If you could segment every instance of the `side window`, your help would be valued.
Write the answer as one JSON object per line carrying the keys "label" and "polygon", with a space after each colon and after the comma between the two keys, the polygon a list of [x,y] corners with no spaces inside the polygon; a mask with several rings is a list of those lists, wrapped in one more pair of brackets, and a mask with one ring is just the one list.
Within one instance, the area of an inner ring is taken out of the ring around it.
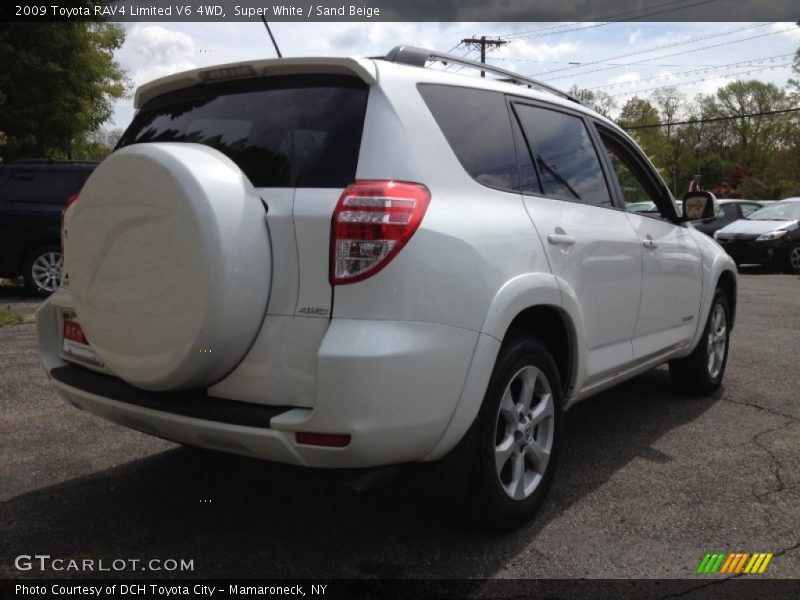
{"label": "side window", "polygon": [[4,201],[23,203],[64,203],[68,197],[64,180],[64,173],[56,169],[26,169],[16,169],[6,181],[0,192]]}
{"label": "side window", "polygon": [[502,93],[443,85],[421,84],[419,88],[420,93],[456,156],[466,171],[480,183],[492,187],[519,192],[517,163],[510,117],[505,98]]}
{"label": "side window", "polygon": [[[538,176],[542,193],[550,197],[600,206],[611,206],[611,196],[598,157],[583,119],[558,111],[522,104],[515,104],[515,110],[530,151],[529,155]],[[526,168],[523,160],[523,174]]]}
{"label": "side window", "polygon": [[763,207],[759,205],[751,204],[740,204],[741,211],[743,217],[747,217],[753,212]]}
{"label": "side window", "polygon": [[722,211],[725,218],[736,219],[738,215],[737,216],[736,204],[725,204],[720,207]]}
{"label": "side window", "polygon": [[623,202],[627,211],[639,213],[658,218],[670,216],[666,213],[664,204],[667,200],[666,196],[660,193],[656,183],[647,172],[637,157],[635,150],[616,137],[598,126],[601,139],[607,152],[621,190]]}

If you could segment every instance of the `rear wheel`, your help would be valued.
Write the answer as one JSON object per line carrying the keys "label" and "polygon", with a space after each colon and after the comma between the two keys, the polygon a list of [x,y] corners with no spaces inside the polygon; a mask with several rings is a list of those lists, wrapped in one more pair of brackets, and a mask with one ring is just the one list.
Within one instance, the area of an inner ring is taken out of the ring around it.
{"label": "rear wheel", "polygon": [[60,248],[52,246],[39,247],[30,254],[26,261],[24,275],[25,284],[30,292],[41,297],[45,297],[53,293],[60,284],[63,260]]}
{"label": "rear wheel", "polygon": [[680,388],[689,393],[700,395],[709,394],[718,388],[723,378],[726,366],[729,346],[730,316],[730,308],[726,295],[719,288],[715,294],[704,331],[696,347],[690,355],[684,358],[671,361],[669,364],[671,380]]}
{"label": "rear wheel", "polygon": [[474,461],[469,494],[470,511],[477,524],[493,529],[508,529],[521,525],[534,514],[543,500],[554,475],[560,438],[562,393],[558,372],[549,351],[536,339],[518,336],[504,345],[497,363],[478,419],[477,438],[478,449]]}

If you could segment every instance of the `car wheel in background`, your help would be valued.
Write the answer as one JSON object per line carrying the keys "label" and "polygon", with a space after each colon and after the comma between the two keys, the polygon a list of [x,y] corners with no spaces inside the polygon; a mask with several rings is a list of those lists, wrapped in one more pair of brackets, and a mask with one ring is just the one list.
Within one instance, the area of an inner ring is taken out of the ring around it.
{"label": "car wheel in background", "polygon": [[709,394],[718,388],[723,378],[727,361],[730,336],[730,307],[726,296],[722,290],[717,289],[712,304],[704,331],[696,347],[689,356],[669,362],[670,375],[674,384],[685,392],[698,395]]}
{"label": "car wheel in background", "polygon": [[795,244],[789,251],[787,255],[786,267],[790,273],[800,273],[800,244]]}
{"label": "car wheel in background", "polygon": [[45,246],[36,249],[29,256],[25,263],[24,278],[26,286],[31,293],[41,297],[49,296],[60,285],[63,262],[62,254],[59,247],[51,246]]}
{"label": "car wheel in background", "polygon": [[562,413],[562,394],[558,371],[551,355],[541,343],[531,337],[515,337],[505,343],[495,367],[477,423],[477,447],[469,495],[470,514],[476,525],[500,530],[513,528],[527,521],[539,507],[553,479],[560,440]]}

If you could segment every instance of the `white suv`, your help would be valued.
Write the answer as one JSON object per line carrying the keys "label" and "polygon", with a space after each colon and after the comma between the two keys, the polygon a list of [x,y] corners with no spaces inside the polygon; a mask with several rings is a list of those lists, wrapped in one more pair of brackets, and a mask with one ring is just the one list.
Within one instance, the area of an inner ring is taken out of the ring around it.
{"label": "white suv", "polygon": [[[423,49],[400,46],[381,59],[295,58],[240,63],[171,75],[140,87],[134,100],[138,111],[115,152],[97,168],[63,218],[64,272],[62,287],[37,312],[43,364],[55,387],[71,404],[128,427],[182,443],[315,468],[368,467],[459,456],[470,465],[468,504],[487,525],[512,527],[532,515],[551,482],[560,445],[562,412],[576,402],[669,360],[672,378],[686,390],[708,394],[723,378],[736,301],[736,266],[714,241],[688,225],[656,170],[622,130],[566,94],[509,72]],[[706,193],[685,198],[690,216],[713,214],[714,200]],[[471,77],[425,66],[443,61],[485,71],[494,77]],[[628,212],[625,206],[650,200],[659,212]]]}

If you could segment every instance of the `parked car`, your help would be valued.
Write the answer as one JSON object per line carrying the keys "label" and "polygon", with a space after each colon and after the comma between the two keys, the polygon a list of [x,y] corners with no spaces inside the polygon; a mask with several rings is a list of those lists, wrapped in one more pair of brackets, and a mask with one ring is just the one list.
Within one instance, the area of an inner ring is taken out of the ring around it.
{"label": "parked car", "polygon": [[755,211],[763,208],[764,204],[758,201],[737,199],[717,199],[717,209],[714,215],[707,219],[703,219],[694,223],[695,228],[708,235],[713,236],[714,232],[731,223],[740,219],[745,218]]}
{"label": "parked car", "polygon": [[774,202],[752,213],[745,218],[734,222],[715,232],[714,237],[733,258],[737,264],[770,264],[780,269],[784,269],[790,272],[800,272],[800,197]]}
{"label": "parked car", "polygon": [[98,163],[94,162],[62,161],[44,159],[16,161],[0,168],[0,277],[11,278],[22,276],[28,289],[34,294],[45,296],[53,292],[60,283],[62,263],[60,232],[60,215],[68,199],[78,191]]}
{"label": "parked car", "polygon": [[[675,384],[692,393],[710,393],[722,382],[736,306],[736,266],[715,242],[688,226],[655,168],[624,130],[565,93],[508,71],[421,48],[397,47],[383,59],[299,58],[253,61],[191,71],[145,84],[135,94],[137,113],[115,152],[96,169],[64,217],[65,282],[38,312],[40,352],[52,384],[71,404],[131,428],[178,442],[305,466],[361,468],[441,459],[444,465],[463,465],[468,491],[465,504],[481,523],[500,528],[515,526],[532,515],[551,482],[562,442],[562,411],[600,391],[668,361]],[[695,219],[714,214],[714,196],[699,192],[685,196],[686,213]],[[424,67],[434,61],[456,62],[491,77],[472,77]],[[644,198],[653,202],[659,212],[647,216],[626,210],[626,204]]]}

